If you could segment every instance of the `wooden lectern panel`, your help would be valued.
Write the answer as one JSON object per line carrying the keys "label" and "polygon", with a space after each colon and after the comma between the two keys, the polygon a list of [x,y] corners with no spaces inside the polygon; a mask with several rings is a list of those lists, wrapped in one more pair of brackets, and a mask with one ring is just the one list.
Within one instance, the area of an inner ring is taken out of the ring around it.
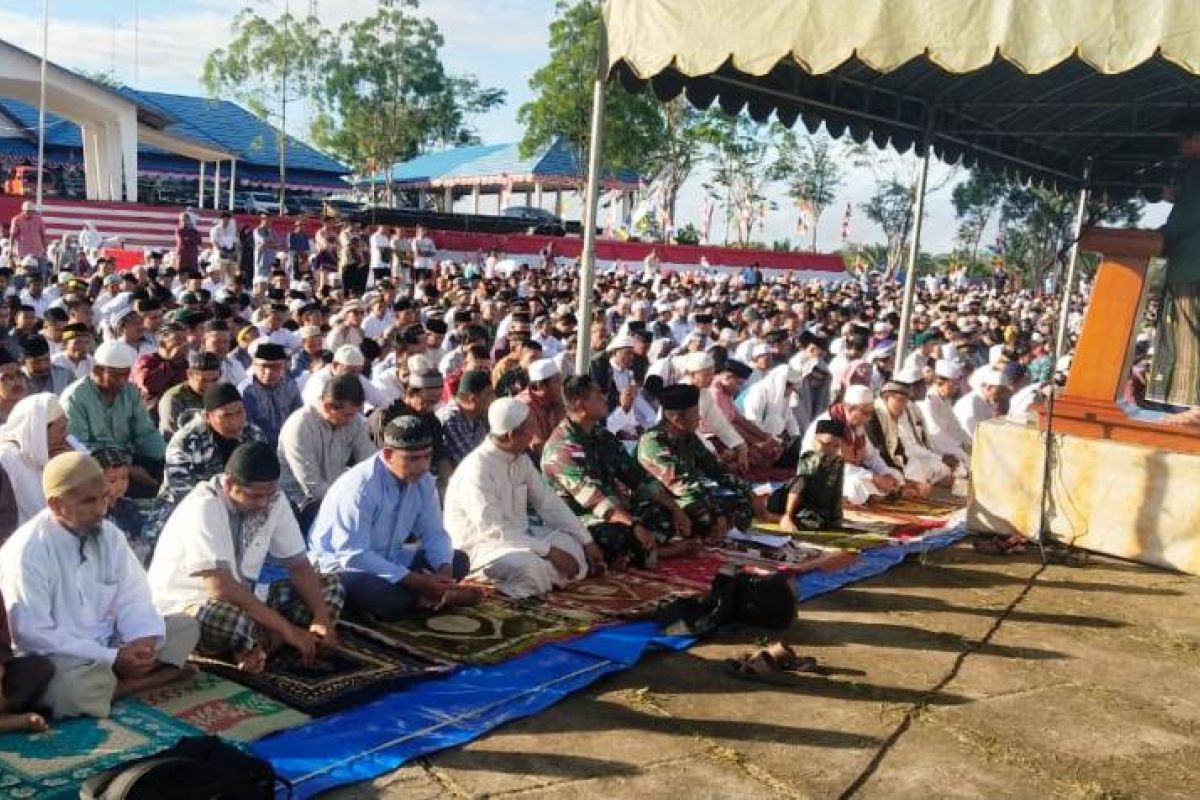
{"label": "wooden lectern panel", "polygon": [[[1190,429],[1132,419],[1115,403],[1128,377],[1130,347],[1140,322],[1139,314],[1149,260],[1161,255],[1162,235],[1151,231],[1093,228],[1086,231],[1080,241],[1080,250],[1087,252],[1100,252],[1102,259],[1064,392],[1055,402],[1054,430],[1058,432],[1179,451],[1200,453],[1200,436]],[[1044,413],[1040,422],[1044,430],[1046,423]]]}
{"label": "wooden lectern panel", "polygon": [[1161,235],[1148,231],[1101,229],[1086,230],[1080,242],[1080,251],[1102,253],[1103,260],[1098,272],[1064,394],[1072,398],[1111,403],[1116,400],[1126,379],[1126,358],[1139,322],[1138,316],[1148,263],[1161,253]]}

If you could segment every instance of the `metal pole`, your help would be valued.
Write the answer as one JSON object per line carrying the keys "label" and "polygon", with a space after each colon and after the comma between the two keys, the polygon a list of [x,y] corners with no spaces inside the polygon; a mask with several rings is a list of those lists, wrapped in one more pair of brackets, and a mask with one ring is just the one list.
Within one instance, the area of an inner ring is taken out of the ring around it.
{"label": "metal pole", "polygon": [[221,163],[218,159],[215,163],[212,192],[213,209],[216,210],[220,208],[220,197],[221,193],[220,189],[221,179]]}
{"label": "metal pole", "polygon": [[604,43],[605,29],[601,23],[596,73],[594,77],[588,159],[588,168],[582,221],[583,231],[579,293],[579,316],[578,343],[576,355],[576,374],[587,374],[590,370],[592,342],[591,337],[595,264],[596,219],[599,195],[604,109]]}
{"label": "metal pole", "polygon": [[1076,275],[1079,255],[1079,240],[1082,233],[1089,193],[1087,187],[1092,164],[1088,163],[1084,173],[1084,187],[1080,189],[1078,206],[1072,231],[1072,240],[1069,252],[1064,285],[1060,287],[1061,305],[1056,335],[1054,356],[1056,369],[1057,361],[1065,351],[1068,321],[1070,312],[1071,298]]}
{"label": "metal pole", "polygon": [[49,0],[43,0],[43,14],[42,47],[40,70],[39,105],[38,112],[38,152],[37,161],[38,169],[36,179],[35,202],[36,208],[40,213],[43,199],[44,152],[45,142],[45,117],[48,52]]}
{"label": "metal pole", "polygon": [[923,222],[927,176],[932,150],[932,137],[936,113],[933,107],[926,108],[927,118],[923,137],[924,153],[918,177],[914,209],[913,235],[910,245],[906,271],[900,322],[896,348],[895,367],[897,371],[902,367],[907,351],[920,244]]}

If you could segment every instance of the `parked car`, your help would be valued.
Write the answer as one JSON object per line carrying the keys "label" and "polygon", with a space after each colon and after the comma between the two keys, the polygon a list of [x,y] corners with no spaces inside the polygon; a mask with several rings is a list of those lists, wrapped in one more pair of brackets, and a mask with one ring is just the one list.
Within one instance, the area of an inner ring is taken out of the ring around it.
{"label": "parked car", "polygon": [[503,217],[522,220],[529,223],[531,232],[538,234],[560,236],[565,234],[565,225],[562,219],[551,212],[544,209],[532,206],[508,206],[502,213]]}
{"label": "parked car", "polygon": [[324,213],[334,216],[349,216],[355,214],[364,210],[364,206],[360,203],[346,200],[332,199],[326,199],[323,204],[324,208]]}
{"label": "parked car", "polygon": [[245,195],[245,202],[244,209],[247,213],[258,214],[266,213],[272,215],[279,215],[279,205],[278,194],[274,192],[247,192]]}

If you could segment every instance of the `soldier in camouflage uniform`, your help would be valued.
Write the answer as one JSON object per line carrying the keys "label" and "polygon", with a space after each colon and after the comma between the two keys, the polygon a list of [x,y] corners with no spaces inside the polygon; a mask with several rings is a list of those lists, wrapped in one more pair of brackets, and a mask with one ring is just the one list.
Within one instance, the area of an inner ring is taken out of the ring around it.
{"label": "soldier in camouflage uniform", "polygon": [[841,455],[841,444],[845,429],[844,422],[832,419],[817,421],[813,449],[802,454],[798,462],[796,477],[772,494],[768,507],[769,511],[781,514],[780,525],[785,531],[794,532],[804,530],[825,530],[838,527],[842,520],[842,489],[844,470],[844,461]]}
{"label": "soldier in camouflage uniform", "polygon": [[683,540],[691,536],[691,521],[663,486],[646,472],[615,436],[603,426],[608,413],[605,394],[590,375],[569,377],[562,388],[568,417],[559,424],[545,444],[541,464],[547,482],[581,519],[603,551],[609,564],[618,567],[628,564],[641,567],[652,567],[659,556],[668,557],[692,546],[681,542],[670,544],[676,534]]}
{"label": "soldier in camouflage uniform", "polygon": [[663,419],[640,438],[637,450],[638,460],[648,473],[662,483],[676,499],[691,520],[695,531],[709,540],[720,540],[731,527],[747,528],[755,515],[755,500],[749,485],[727,471],[696,434],[699,423],[699,389],[689,384],[676,384],[664,388],[660,396]]}

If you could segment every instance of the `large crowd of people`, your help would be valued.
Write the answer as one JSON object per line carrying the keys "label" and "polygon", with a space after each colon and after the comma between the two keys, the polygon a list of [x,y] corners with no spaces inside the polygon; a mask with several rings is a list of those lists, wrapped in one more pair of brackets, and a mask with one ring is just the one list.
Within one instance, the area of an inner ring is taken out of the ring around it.
{"label": "large crowd of people", "polygon": [[[827,527],[840,521],[842,505],[882,496],[920,497],[968,476],[974,431],[989,417],[1026,414],[1066,365],[1051,363],[1053,303],[997,281],[926,279],[918,288],[910,349],[896,365],[900,287],[871,276],[809,281],[758,269],[677,273],[658,264],[610,265],[597,277],[593,318],[578,318],[578,265],[551,258],[528,263],[494,252],[443,260],[429,234],[324,221],[311,237],[302,224],[282,236],[265,216],[247,238],[227,215],[205,233],[184,213],[173,249],[122,272],[95,247],[66,260],[49,248],[36,209],[24,210],[1,249],[0,347],[0,592],[3,596],[0,727],[43,729],[53,716],[106,715],[114,698],[178,679],[193,651],[261,671],[278,648],[293,648],[305,660],[336,639],[341,614],[380,619],[481,601],[480,583],[513,598],[531,597],[608,570],[648,568],[762,519],[793,529]],[[593,355],[581,371],[575,357],[586,325]]]}

